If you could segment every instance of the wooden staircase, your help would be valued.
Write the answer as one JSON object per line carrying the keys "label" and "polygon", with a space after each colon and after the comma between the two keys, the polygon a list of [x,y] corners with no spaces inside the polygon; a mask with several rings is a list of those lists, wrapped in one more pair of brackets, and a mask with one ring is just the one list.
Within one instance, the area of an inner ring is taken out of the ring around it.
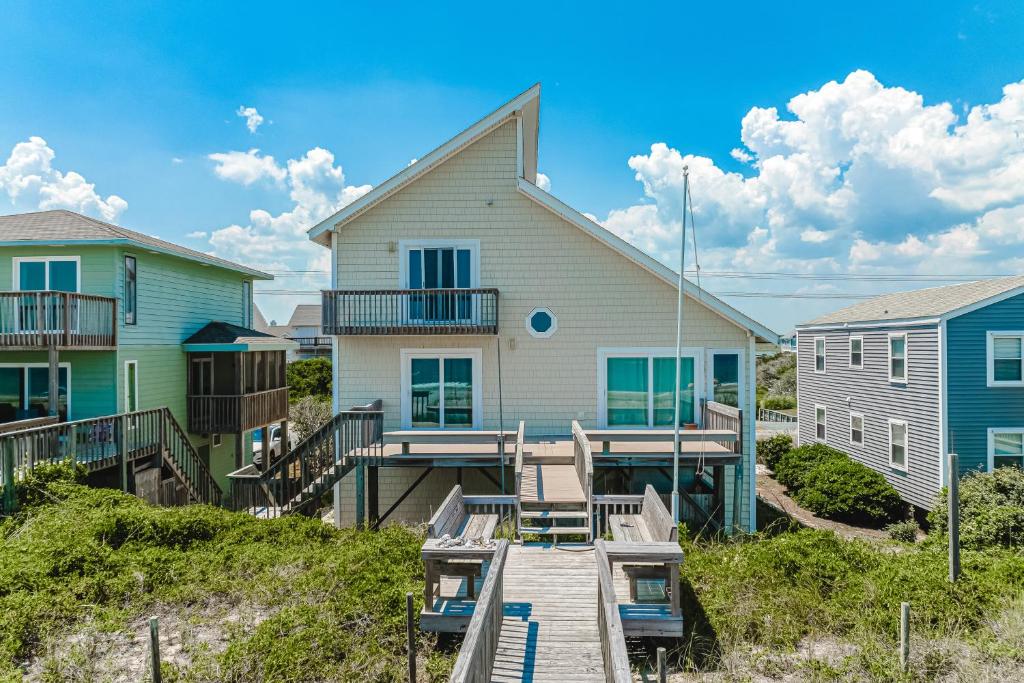
{"label": "wooden staircase", "polygon": [[540,451],[518,450],[515,467],[517,506],[517,535],[521,541],[524,533],[550,537],[557,543],[559,536],[583,535],[588,543],[592,541],[592,500],[593,466],[589,443],[577,422],[573,422],[574,455],[544,455]]}

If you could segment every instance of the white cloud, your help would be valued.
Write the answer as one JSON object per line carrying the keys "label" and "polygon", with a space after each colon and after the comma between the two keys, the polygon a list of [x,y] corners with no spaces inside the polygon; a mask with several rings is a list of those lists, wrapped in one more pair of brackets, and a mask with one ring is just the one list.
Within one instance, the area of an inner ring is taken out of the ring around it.
{"label": "white cloud", "polygon": [[171,163],[176,165],[181,164],[185,161],[182,158],[178,157],[173,157],[172,156]]}
{"label": "white cloud", "polygon": [[194,231],[187,234],[186,237],[192,239],[203,239],[207,238],[208,234],[206,231]]}
{"label": "white cloud", "polygon": [[253,135],[264,121],[264,118],[255,107],[249,107],[241,105],[236,112],[236,115],[246,119],[246,126]]}
{"label": "white cloud", "polygon": [[268,179],[277,182],[283,182],[287,176],[287,171],[278,165],[273,156],[260,154],[258,149],[253,148],[246,152],[236,151],[209,154],[208,158],[215,162],[214,172],[221,179],[239,183],[247,186],[261,180]]}
{"label": "white cloud", "polygon": [[784,114],[774,107],[754,107],[741,119],[741,143],[730,155],[751,168],[747,175],[725,171],[710,158],[687,154],[659,142],[628,161],[648,201],[611,211],[602,224],[676,267],[684,166],[689,169],[694,214],[704,261],[718,261],[726,269],[774,269],[804,272],[897,267],[903,271],[945,273],[990,272],[1024,256],[1024,81],[1006,85],[998,102],[972,106],[960,117],[949,102],[929,103],[912,90],[882,84],[868,71],[859,71],[788,100]]}
{"label": "white cloud", "polygon": [[536,183],[537,187],[549,193],[551,189],[551,184],[549,176],[543,173],[537,172],[537,181]]}
{"label": "white cloud", "polygon": [[28,140],[17,143],[13,148],[5,164],[0,167],[0,191],[6,192],[13,206],[19,208],[44,209],[66,208],[96,216],[108,221],[114,221],[127,207],[127,202],[119,196],[111,194],[105,197],[96,192],[94,184],[90,183],[80,174],[74,171],[63,172],[54,168],[53,164],[56,154],[43,138],[33,135]]}
{"label": "white cloud", "polygon": [[[305,274],[295,277],[284,277],[269,286],[276,289],[318,290],[329,286],[330,251],[310,241],[305,232],[312,226],[370,190],[370,185],[347,185],[342,167],[335,164],[335,156],[328,150],[316,146],[297,159],[289,159],[283,169],[274,162],[260,162],[268,168],[278,169],[271,176],[287,188],[292,207],[277,214],[259,207],[250,211],[247,224],[234,224],[211,231],[208,239],[212,254],[267,270],[282,271],[323,271],[323,274]],[[296,302],[310,303],[319,299],[315,296],[261,296],[260,306],[268,316],[286,320]],[[240,182],[239,174],[221,173],[218,166],[215,171],[222,179]],[[209,155],[216,161],[237,153]]]}

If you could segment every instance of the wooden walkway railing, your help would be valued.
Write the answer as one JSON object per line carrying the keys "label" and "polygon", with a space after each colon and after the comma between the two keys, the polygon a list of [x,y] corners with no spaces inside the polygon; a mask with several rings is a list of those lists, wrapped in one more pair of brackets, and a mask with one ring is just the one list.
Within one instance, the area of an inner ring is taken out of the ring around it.
{"label": "wooden walkway railing", "polygon": [[589,439],[580,424],[574,420],[571,425],[574,444],[574,464],[586,501],[587,520],[591,520],[589,525],[591,529],[586,541],[590,542],[593,538],[593,458]]}
{"label": "wooden walkway railing", "polygon": [[134,487],[134,463],[152,457],[154,466],[167,466],[184,487],[189,499],[197,503],[219,504],[223,493],[168,408],[158,408],[149,410],[48,425],[0,434],[0,453],[3,457],[4,512],[13,510],[13,487],[15,482],[40,465],[70,462],[85,466],[90,472],[115,467],[120,468],[122,488],[130,492]]}
{"label": "wooden walkway railing", "polygon": [[504,616],[503,573],[508,551],[509,542],[503,539],[496,542],[497,546],[486,576],[450,678],[450,683],[488,683],[491,679]]}
{"label": "wooden walkway railing", "polygon": [[598,575],[598,622],[606,682],[611,683],[630,683],[632,679],[623,626],[613,580],[611,566],[606,553],[604,540],[597,539],[594,553]]}

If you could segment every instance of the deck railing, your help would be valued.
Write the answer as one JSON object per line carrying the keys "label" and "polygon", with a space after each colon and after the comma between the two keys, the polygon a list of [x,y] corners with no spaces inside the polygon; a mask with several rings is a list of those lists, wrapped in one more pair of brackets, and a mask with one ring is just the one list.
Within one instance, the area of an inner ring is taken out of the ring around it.
{"label": "deck railing", "polygon": [[497,516],[499,525],[507,521],[515,523],[515,519],[518,497],[515,495],[463,495],[464,510],[469,514],[493,514]]}
{"label": "deck railing", "polygon": [[[131,491],[134,485],[135,464],[148,458],[157,466],[166,466],[185,488],[187,495],[193,502],[219,504],[222,492],[167,407],[149,410],[49,425],[0,434],[0,453],[3,457],[3,483],[5,494],[12,491],[14,482],[24,477],[39,465],[72,462],[92,471],[120,467],[122,487]],[[12,507],[5,503],[4,508],[9,511]]]}
{"label": "deck railing", "polygon": [[300,510],[317,500],[361,458],[380,458],[382,453],[383,410],[353,410],[340,412],[262,472],[250,465],[228,475],[230,482],[230,506],[236,510],[247,510],[259,516],[271,517],[289,514]]}
{"label": "deck railing", "polygon": [[[587,512],[587,520],[593,520],[593,459],[589,439],[579,423],[574,420],[571,425],[574,444],[574,464],[582,490],[586,498]],[[591,523],[588,535],[588,543],[593,537],[593,527]]]}
{"label": "deck railing", "polygon": [[[610,531],[609,519],[610,515],[637,515],[641,513],[644,496],[631,494],[601,494],[593,496],[594,522],[595,538],[600,538]],[[690,529],[700,531],[706,528],[716,532],[721,526],[713,516],[714,511],[706,509],[689,493],[680,489],[680,520],[688,525]],[[671,507],[670,494],[658,494],[667,509]]]}
{"label": "deck railing", "polygon": [[784,413],[775,410],[760,408],[757,412],[757,421],[788,423],[797,423],[797,418],[796,416]]}
{"label": "deck railing", "polygon": [[236,395],[191,395],[187,396],[189,431],[199,434],[224,433],[239,433],[284,420],[288,418],[288,387],[281,387],[253,393]]}
{"label": "deck railing", "polygon": [[329,290],[322,292],[322,328],[326,335],[381,335],[496,334],[498,323],[498,289],[465,288],[461,289]]}
{"label": "deck railing", "polygon": [[597,564],[598,584],[598,624],[605,675],[605,680],[609,683],[631,683],[632,679],[623,626],[613,580],[611,566],[609,562],[603,540],[598,539],[595,543],[594,557]]}
{"label": "deck railing", "polygon": [[51,291],[27,291],[23,292],[0,292],[0,348],[13,348],[30,349],[54,346],[62,348],[111,348],[117,346],[117,300],[113,298],[69,292]]}
{"label": "deck railing", "polygon": [[299,345],[300,350],[312,349],[332,346],[332,338],[328,336],[315,336],[311,337],[287,337],[289,340],[297,342]]}
{"label": "deck railing", "polygon": [[713,401],[706,401],[702,399],[704,422],[703,428],[709,430],[720,429],[735,432],[738,437],[733,443],[732,447],[735,453],[742,453],[743,431],[743,425],[744,419],[743,410]]}
{"label": "deck railing", "polygon": [[503,539],[497,541],[497,546],[486,575],[452,673],[449,679],[450,683],[488,683],[491,678],[504,615],[503,586],[503,570],[507,555],[509,542]]}

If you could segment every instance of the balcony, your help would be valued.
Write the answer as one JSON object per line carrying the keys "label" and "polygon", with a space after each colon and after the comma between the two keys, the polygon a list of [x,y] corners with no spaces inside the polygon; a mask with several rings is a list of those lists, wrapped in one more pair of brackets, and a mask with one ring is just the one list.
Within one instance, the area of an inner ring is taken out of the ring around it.
{"label": "balcony", "polygon": [[498,332],[498,289],[470,289],[327,290],[323,292],[323,332],[330,335],[492,335]]}
{"label": "balcony", "polygon": [[196,434],[239,433],[284,420],[288,418],[288,387],[283,387],[254,393],[234,395],[189,395],[187,401],[189,431]]}
{"label": "balcony", "polygon": [[0,292],[0,350],[36,350],[54,347],[62,349],[107,350],[117,348],[117,300],[113,298],[69,292],[53,291],[28,291],[24,292]]}
{"label": "balcony", "polygon": [[332,339],[328,336],[316,336],[314,337],[286,337],[290,340],[298,343],[297,355],[302,356],[313,356],[330,355],[332,348]]}

